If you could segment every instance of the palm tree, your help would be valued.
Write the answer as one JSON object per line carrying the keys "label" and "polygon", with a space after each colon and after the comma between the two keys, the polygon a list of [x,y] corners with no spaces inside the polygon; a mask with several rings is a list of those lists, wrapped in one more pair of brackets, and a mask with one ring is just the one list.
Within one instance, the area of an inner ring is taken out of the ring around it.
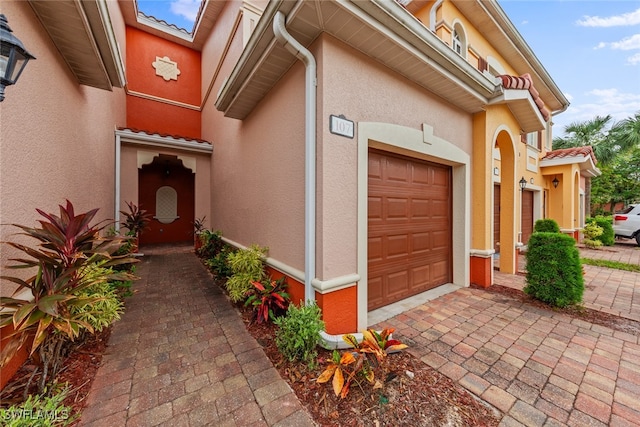
{"label": "palm tree", "polygon": [[[587,146],[591,146],[596,158],[601,164],[605,165],[613,161],[617,155],[640,143],[640,112],[633,117],[609,126],[612,118],[610,115],[604,116],[597,116],[593,119],[582,122],[574,122],[568,125],[563,129],[566,136],[553,138],[553,149],[569,148]],[[587,214],[591,215],[591,177],[585,177],[585,204],[587,208]]]}

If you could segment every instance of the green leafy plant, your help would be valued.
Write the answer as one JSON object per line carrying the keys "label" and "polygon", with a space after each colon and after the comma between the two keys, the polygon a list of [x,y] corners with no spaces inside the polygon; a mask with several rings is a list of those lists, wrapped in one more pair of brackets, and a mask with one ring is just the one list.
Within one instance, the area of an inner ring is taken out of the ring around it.
{"label": "green leafy plant", "polygon": [[128,234],[132,236],[137,237],[143,232],[152,217],[147,212],[147,211],[136,205],[132,202],[126,202],[128,209],[128,211],[121,210],[120,212],[125,218],[123,225],[128,230]]}
{"label": "green leafy plant", "polygon": [[220,231],[203,230],[199,235],[201,245],[197,252],[198,255],[206,260],[214,257],[224,250],[228,246],[222,239],[222,232]]}
{"label": "green leafy plant", "polygon": [[279,328],[276,332],[276,345],[281,354],[290,361],[298,361],[306,363],[312,369],[316,363],[317,352],[316,347],[320,340],[320,333],[325,327],[324,323],[321,319],[321,312],[319,307],[313,302],[307,302],[307,304],[298,307],[294,304],[289,305],[286,315],[275,319],[274,324]]}
{"label": "green leafy plant", "polygon": [[600,248],[603,244],[599,239],[599,238],[604,232],[602,228],[595,222],[590,222],[585,225],[583,232],[583,242],[585,246],[592,249],[596,249]]}
{"label": "green leafy plant", "polygon": [[195,233],[200,233],[204,231],[205,230],[205,226],[204,226],[206,218],[206,214],[204,216],[196,218],[194,220],[192,223],[194,230]]}
{"label": "green leafy plant", "polygon": [[[72,408],[67,406],[63,403],[69,393],[69,389],[66,387],[59,392],[53,391],[50,396],[30,395],[25,401],[18,405],[13,405],[7,408],[0,409],[0,419],[5,427],[59,427],[68,426],[74,423],[77,419],[77,415],[72,413]],[[54,386],[54,390],[58,388]]]}
{"label": "green leafy plant", "polygon": [[584,278],[578,250],[572,237],[559,233],[536,232],[531,235],[528,244],[528,250],[526,254],[527,264],[526,285],[523,290],[535,298],[554,306],[563,307],[581,302],[584,291]]}
{"label": "green leafy plant", "polygon": [[[93,334],[94,329],[75,308],[97,303],[102,297],[88,296],[82,293],[94,285],[109,280],[131,280],[135,277],[126,272],[107,273],[103,271],[99,273],[88,267],[100,263],[105,269],[123,263],[137,262],[125,256],[111,255],[122,246],[122,237],[100,237],[100,232],[104,227],[88,225],[97,213],[97,209],[76,215],[72,204],[68,199],[65,206],[60,206],[60,216],[36,210],[45,219],[39,221],[41,228],[35,228],[14,224],[25,235],[35,239],[40,243],[36,248],[13,242],[3,242],[27,254],[27,258],[13,258],[9,269],[38,269],[34,275],[27,278],[8,276],[0,277],[19,285],[12,297],[0,297],[0,327],[11,325],[14,331],[6,337],[10,340],[0,354],[0,367],[4,366],[31,337],[30,356],[37,352],[42,373],[38,386],[39,391],[44,391],[49,376],[54,379],[63,358],[65,343],[76,339],[83,329]],[[19,299],[13,297],[26,288],[31,292],[32,299]]]}
{"label": "green leafy plant", "polygon": [[593,236],[592,239],[601,242],[601,245],[609,246],[613,246],[615,243],[615,237],[613,229],[612,220],[612,216],[598,216],[594,217],[588,218],[585,221],[585,228],[590,224],[595,224],[602,229],[602,233],[596,236]]}
{"label": "green leafy plant", "polygon": [[559,233],[560,231],[558,224],[555,220],[548,218],[544,219],[539,219],[535,222],[534,227],[534,232],[552,232]]}
{"label": "green leafy plant", "polygon": [[254,311],[254,318],[257,323],[267,322],[269,319],[274,320],[277,313],[287,310],[290,300],[289,294],[286,291],[286,277],[284,276],[277,280],[268,279],[262,282],[258,281],[251,282],[254,288],[252,292],[245,302],[245,306],[252,306]]}
{"label": "green leafy plant", "polygon": [[78,297],[85,298],[89,303],[82,305],[71,306],[70,310],[72,315],[80,321],[87,323],[95,331],[101,331],[119,319],[124,307],[115,289],[108,280],[114,273],[113,269],[103,267],[98,264],[87,266],[83,274],[90,280],[94,282],[92,285],[76,293]]}
{"label": "green leafy plant", "polygon": [[388,354],[403,350],[408,346],[396,340],[390,338],[395,329],[388,327],[379,333],[371,328],[363,332],[363,339],[359,343],[354,335],[350,334],[343,335],[343,340],[354,349],[344,352],[340,357],[335,350],[332,361],[317,379],[317,383],[325,383],[332,379],[332,385],[335,395],[345,398],[349,392],[351,384],[359,375],[376,389],[381,389],[384,383],[377,378],[386,378],[388,371],[386,360]]}
{"label": "green leafy plant", "polygon": [[232,274],[227,281],[225,286],[229,294],[230,299],[234,302],[238,302],[244,300],[249,292],[252,288],[252,282],[259,281],[265,278],[264,264],[268,248],[253,245],[248,248],[239,250],[228,255],[227,258]]}

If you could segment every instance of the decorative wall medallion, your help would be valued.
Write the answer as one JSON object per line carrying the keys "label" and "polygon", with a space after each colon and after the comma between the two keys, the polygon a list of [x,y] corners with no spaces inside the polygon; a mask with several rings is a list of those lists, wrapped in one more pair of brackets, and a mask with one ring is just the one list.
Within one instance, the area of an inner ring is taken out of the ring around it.
{"label": "decorative wall medallion", "polygon": [[169,57],[165,56],[166,57],[156,57],[156,61],[151,64],[156,70],[156,75],[160,76],[166,81],[173,80],[177,80],[178,76],[181,73],[177,66],[177,62],[171,61]]}

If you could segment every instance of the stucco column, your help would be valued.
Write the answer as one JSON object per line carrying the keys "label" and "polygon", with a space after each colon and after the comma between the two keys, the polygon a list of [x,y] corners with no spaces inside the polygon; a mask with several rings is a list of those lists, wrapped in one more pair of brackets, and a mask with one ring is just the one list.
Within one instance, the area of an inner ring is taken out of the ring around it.
{"label": "stucco column", "polygon": [[475,114],[473,121],[473,148],[471,178],[471,205],[470,209],[471,221],[470,279],[471,283],[486,287],[491,285],[493,281],[493,251],[491,222],[492,214],[492,162],[493,144],[488,143],[489,137],[487,127],[487,112]]}

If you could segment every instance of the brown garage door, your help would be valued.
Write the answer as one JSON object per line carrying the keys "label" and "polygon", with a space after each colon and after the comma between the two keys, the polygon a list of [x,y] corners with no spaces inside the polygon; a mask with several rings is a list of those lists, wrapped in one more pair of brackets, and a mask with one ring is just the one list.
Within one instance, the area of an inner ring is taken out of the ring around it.
{"label": "brown garage door", "polygon": [[533,223],[534,225],[533,216],[533,192],[529,191],[522,191],[522,206],[521,227],[522,233],[521,240],[525,245],[528,241],[533,231]]}
{"label": "brown garage door", "polygon": [[451,171],[450,167],[390,154],[370,149],[368,166],[368,310],[375,309],[449,282],[452,278]]}

